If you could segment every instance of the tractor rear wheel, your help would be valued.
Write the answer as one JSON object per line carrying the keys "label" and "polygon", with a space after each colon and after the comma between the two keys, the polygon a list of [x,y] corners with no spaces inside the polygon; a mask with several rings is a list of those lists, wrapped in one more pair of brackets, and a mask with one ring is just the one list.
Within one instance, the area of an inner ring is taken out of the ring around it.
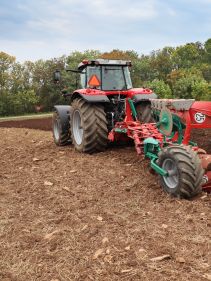
{"label": "tractor rear wheel", "polygon": [[59,146],[63,146],[69,143],[71,143],[71,138],[70,131],[69,127],[68,129],[64,129],[62,125],[63,125],[59,115],[57,111],[56,110],[53,114],[52,123],[53,135],[55,144]]}
{"label": "tractor rear wheel", "polygon": [[108,135],[107,123],[106,116],[104,109],[102,105],[97,105],[88,103],[82,99],[76,99],[72,102],[71,123],[71,131],[72,141],[76,150],[80,152],[84,152],[89,153],[104,151],[107,145]]}
{"label": "tractor rear wheel", "polygon": [[138,120],[142,123],[149,123],[154,122],[152,115],[151,108],[151,104],[148,102],[142,102],[136,105],[137,116]]}
{"label": "tractor rear wheel", "polygon": [[192,150],[191,146],[177,145],[173,145],[165,148],[159,153],[158,165],[163,169],[168,172],[168,176],[160,176],[161,185],[166,192],[176,197],[189,199],[201,192],[201,188],[204,171],[202,167],[201,162],[196,152]]}

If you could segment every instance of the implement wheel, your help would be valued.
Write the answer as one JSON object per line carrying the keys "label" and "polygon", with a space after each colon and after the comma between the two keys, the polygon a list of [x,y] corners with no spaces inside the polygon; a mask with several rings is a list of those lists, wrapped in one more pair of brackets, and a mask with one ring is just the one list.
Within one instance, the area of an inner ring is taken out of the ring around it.
{"label": "implement wheel", "polygon": [[57,111],[56,110],[53,114],[52,123],[52,127],[54,140],[55,144],[59,146],[63,146],[67,144],[71,143],[70,127],[67,128],[63,126],[61,119]]}
{"label": "implement wheel", "polygon": [[138,120],[142,123],[149,123],[154,122],[152,115],[151,108],[151,104],[148,102],[142,102],[138,104],[137,103],[136,108]]}
{"label": "implement wheel", "polygon": [[72,102],[71,123],[71,131],[72,141],[76,150],[80,152],[84,152],[89,153],[104,151],[107,145],[108,135],[106,116],[104,109],[102,105],[97,105],[88,103],[82,99],[76,99]]}
{"label": "implement wheel", "polygon": [[177,145],[173,145],[165,148],[159,153],[158,165],[163,169],[168,172],[168,176],[160,176],[161,185],[165,191],[175,197],[184,198],[188,199],[193,197],[201,192],[202,179],[204,174],[204,171],[202,167],[201,162],[196,152],[192,150],[191,146]]}

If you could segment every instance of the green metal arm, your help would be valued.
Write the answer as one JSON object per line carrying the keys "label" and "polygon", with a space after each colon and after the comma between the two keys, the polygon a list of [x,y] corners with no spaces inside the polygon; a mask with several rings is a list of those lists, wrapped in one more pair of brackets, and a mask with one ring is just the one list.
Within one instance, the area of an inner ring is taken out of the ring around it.
{"label": "green metal arm", "polygon": [[134,118],[137,119],[137,112],[133,102],[131,99],[128,99],[128,101],[130,105],[131,110]]}
{"label": "green metal arm", "polygon": [[168,172],[161,168],[156,162],[158,158],[158,154],[161,149],[160,146],[160,144],[156,139],[152,138],[148,138],[144,140],[144,151],[145,157],[150,159],[150,165],[153,170],[155,170],[155,172],[162,176],[167,176],[168,174]]}

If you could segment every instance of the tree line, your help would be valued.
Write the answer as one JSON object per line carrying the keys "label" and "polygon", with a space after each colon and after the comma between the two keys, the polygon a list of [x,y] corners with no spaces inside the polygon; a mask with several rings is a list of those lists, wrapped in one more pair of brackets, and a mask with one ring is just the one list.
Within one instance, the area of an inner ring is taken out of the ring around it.
{"label": "tree line", "polygon": [[[75,51],[66,56],[45,60],[39,60],[34,62],[28,61],[21,63],[17,62],[15,57],[0,51],[0,116],[25,114],[26,113],[32,113],[40,110],[45,111],[52,111],[54,104],[68,104],[68,101],[63,98],[61,94],[61,89],[66,87],[70,91],[76,90],[77,84],[77,79],[76,74],[64,71],[67,68],[76,69],[79,63],[84,59],[93,59],[97,58],[116,59],[131,60],[133,66],[131,70],[131,76],[134,87],[148,87],[154,90],[160,98],[193,98],[197,100],[211,100],[211,38],[203,43],[199,42],[191,43],[176,47],[165,47],[159,50],[153,51],[148,55],[140,55],[136,52],[132,50],[124,51],[115,49],[110,52],[103,53],[97,50],[88,50],[84,52]],[[53,82],[53,72],[57,69],[62,70],[62,82],[60,86],[56,86]]]}

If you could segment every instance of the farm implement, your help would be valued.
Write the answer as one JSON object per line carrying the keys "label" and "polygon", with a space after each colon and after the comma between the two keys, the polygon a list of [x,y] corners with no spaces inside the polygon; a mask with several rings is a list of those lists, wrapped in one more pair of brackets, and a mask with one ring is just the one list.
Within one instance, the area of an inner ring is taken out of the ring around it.
{"label": "farm implement", "polygon": [[[55,111],[53,117],[53,132],[54,140],[57,145],[64,145],[71,142],[77,151],[89,153],[104,151],[107,146],[108,142],[118,142],[133,139],[137,153],[149,159],[151,169],[159,175],[161,184],[164,190],[175,197],[191,198],[203,190],[211,191],[211,155],[209,155],[195,143],[191,141],[191,129],[196,128],[211,128],[211,102],[197,102],[191,99],[187,100],[181,99],[157,99],[156,94],[149,89],[143,88],[132,88],[129,69],[131,63],[127,61],[109,60],[100,60],[86,60],[80,63],[77,70],[69,70],[80,74],[81,88],[71,93],[67,91],[62,94],[70,99],[70,106],[55,106]],[[58,70],[54,74],[54,79],[57,84],[62,79]]]}
{"label": "farm implement", "polygon": [[124,122],[118,122],[108,135],[109,140],[113,141],[121,139],[121,134],[126,134],[128,138],[132,138],[138,155],[143,155],[150,160],[150,166],[160,177],[162,187],[167,192],[177,197],[190,198],[199,193],[202,189],[211,191],[211,155],[208,155],[205,150],[199,148],[196,143],[190,141],[190,133],[193,128],[211,128],[211,103],[207,102],[195,102],[194,100],[172,99],[151,99],[152,114],[157,122],[151,123],[141,123],[137,118],[137,113],[133,103],[130,99],[126,99],[126,116]]}

